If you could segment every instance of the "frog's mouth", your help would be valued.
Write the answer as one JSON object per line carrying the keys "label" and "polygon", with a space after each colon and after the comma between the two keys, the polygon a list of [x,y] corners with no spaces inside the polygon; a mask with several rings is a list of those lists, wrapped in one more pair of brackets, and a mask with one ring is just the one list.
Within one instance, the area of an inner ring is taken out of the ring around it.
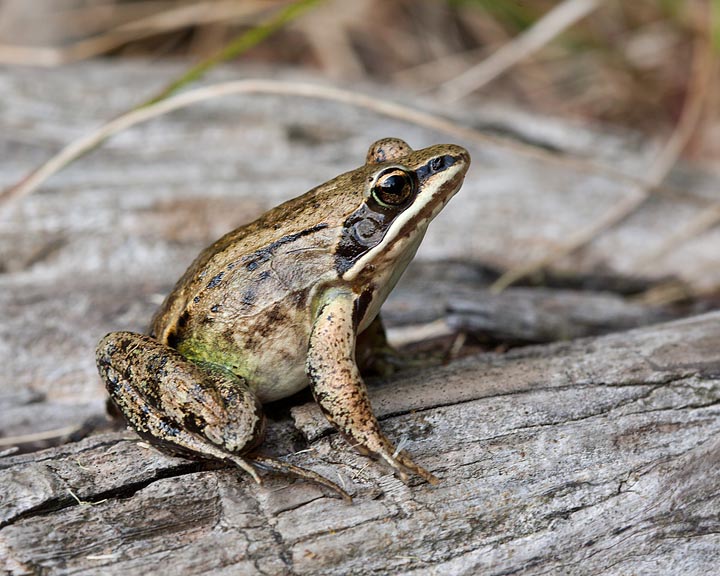
{"label": "frog's mouth", "polygon": [[[352,281],[369,265],[410,259],[421,241],[430,222],[444,207],[453,196],[459,191],[470,163],[469,153],[457,146],[457,151],[447,157],[441,170],[431,171],[427,170],[428,162],[416,170],[421,189],[413,203],[409,206],[393,220],[378,243],[355,260],[343,273],[343,279]],[[402,253],[411,250],[409,258]]]}

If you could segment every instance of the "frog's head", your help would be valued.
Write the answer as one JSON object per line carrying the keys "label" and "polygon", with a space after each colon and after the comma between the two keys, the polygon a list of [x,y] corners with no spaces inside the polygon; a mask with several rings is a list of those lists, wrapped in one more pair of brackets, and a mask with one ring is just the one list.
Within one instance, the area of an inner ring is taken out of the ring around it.
{"label": "frog's head", "polygon": [[395,138],[386,138],[375,143],[369,148],[366,165],[355,174],[363,176],[361,202],[344,220],[340,241],[335,250],[336,268],[344,280],[365,282],[367,277],[386,277],[392,285],[415,253],[429,223],[460,188],[470,163],[469,153],[460,146],[448,144],[438,145],[415,151],[403,141]]}

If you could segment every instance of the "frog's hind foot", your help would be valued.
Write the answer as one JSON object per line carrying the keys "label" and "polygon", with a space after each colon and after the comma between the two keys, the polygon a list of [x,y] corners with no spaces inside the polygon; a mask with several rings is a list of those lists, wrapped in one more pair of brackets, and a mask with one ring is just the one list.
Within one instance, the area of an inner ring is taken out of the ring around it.
{"label": "frog's hind foot", "polygon": [[256,454],[252,454],[245,457],[259,467],[272,472],[294,476],[322,486],[330,490],[348,503],[352,503],[352,497],[343,489],[338,485],[317,473],[279,460]]}
{"label": "frog's hind foot", "polygon": [[386,449],[379,450],[377,454],[392,467],[403,482],[408,483],[408,479],[407,472],[417,475],[433,486],[437,486],[440,482],[438,478],[426,469],[418,465],[403,451],[396,451],[392,454]]}

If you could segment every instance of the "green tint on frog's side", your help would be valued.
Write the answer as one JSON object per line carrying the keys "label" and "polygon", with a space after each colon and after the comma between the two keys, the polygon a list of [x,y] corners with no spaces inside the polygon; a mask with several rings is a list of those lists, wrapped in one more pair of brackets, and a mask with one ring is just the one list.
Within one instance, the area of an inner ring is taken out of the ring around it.
{"label": "green tint on frog's side", "polygon": [[[196,457],[231,461],[260,481],[253,465],[310,479],[347,496],[344,491],[317,474],[254,453],[262,438],[265,424],[260,404],[288,396],[308,385],[327,419],[361,451],[384,459],[404,481],[409,471],[434,484],[438,480],[386,440],[372,411],[355,358],[356,336],[379,321],[379,308],[414,255],[430,221],[459,189],[470,162],[468,152],[456,145],[439,145],[414,151],[402,140],[387,138],[372,145],[365,164],[267,212],[255,222],[232,231],[203,251],[182,277],[154,317],[149,336],[125,332],[110,333],[97,348],[97,365],[114,403],[141,436],[172,451]],[[358,350],[358,357],[369,357],[373,350]]]}

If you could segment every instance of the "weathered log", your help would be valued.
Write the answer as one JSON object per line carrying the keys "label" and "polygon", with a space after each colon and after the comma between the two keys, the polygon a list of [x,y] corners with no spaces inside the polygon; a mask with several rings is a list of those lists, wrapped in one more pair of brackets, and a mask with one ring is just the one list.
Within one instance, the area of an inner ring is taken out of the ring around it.
{"label": "weathered log", "polygon": [[519,349],[505,355],[478,355],[442,367],[388,380],[371,391],[386,432],[443,480],[437,489],[421,483],[405,486],[381,466],[355,454],[327,425],[312,402],[293,409],[294,420],[309,441],[308,448],[288,457],[343,483],[355,497],[353,506],[323,495],[315,486],[273,477],[261,488],[234,470],[199,471],[186,461],[161,455],[121,433],[98,436],[71,445],[2,460],[0,552],[9,573],[155,573],[164,567],[188,574],[222,570],[277,574],[341,574],[403,571],[434,574],[661,573],[706,574],[714,572],[719,559],[720,465],[720,312],[630,332],[569,343]]}
{"label": "weathered log", "polygon": [[[0,566],[10,573],[152,573],[171,567],[175,572],[335,574],[405,572],[432,573],[711,573],[718,564],[718,402],[720,371],[720,318],[717,313],[655,325],[683,311],[647,308],[610,289],[597,292],[517,288],[499,297],[488,296],[486,268],[515,266],[555,245],[608,210],[627,192],[628,182],[604,172],[586,172],[561,157],[582,156],[640,174],[653,148],[623,133],[603,133],[488,105],[481,112],[456,111],[461,120],[555,151],[560,160],[531,158],[508,148],[470,146],[475,161],[464,188],[430,229],[417,265],[386,305],[391,332],[403,337],[440,322],[442,336],[462,330],[489,342],[544,342],[650,325],[644,329],[596,338],[475,355],[374,383],[371,394],[387,434],[443,479],[441,486],[403,485],[382,466],[354,453],[305,399],[270,408],[273,418],[264,449],[344,483],[356,498],[350,507],[307,484],[269,476],[261,488],[239,473],[165,456],[140,444],[132,433],[111,432],[42,451],[0,458]],[[29,451],[68,438],[84,421],[103,419],[105,393],[95,372],[93,348],[104,332],[120,329],[143,330],[159,301],[201,247],[232,227],[247,222],[273,205],[360,163],[371,140],[397,134],[419,147],[447,137],[340,105],[267,97],[222,99],[168,116],[117,137],[0,215],[0,452],[14,443]],[[65,143],[155,91],[177,68],[136,63],[88,63],[60,70],[0,69],[0,186],[11,184]],[[684,168],[673,173],[672,184],[599,241],[555,266],[556,272],[587,278],[598,274],[624,285],[675,275],[699,288],[719,283],[720,268],[716,230],[662,259],[639,280],[632,265],[676,228],[712,203],[716,179]],[[373,86],[374,94],[408,99]],[[229,79],[232,70],[216,71],[215,79]]]}
{"label": "weathered log", "polygon": [[[559,341],[629,329],[678,317],[684,311],[679,308],[663,308],[646,305],[609,290],[583,290],[568,288],[512,287],[499,294],[488,292],[489,284],[495,276],[489,271],[462,262],[424,262],[415,264],[407,271],[397,291],[391,294],[383,309],[384,319],[399,332],[399,327],[444,321],[447,332],[462,331],[473,335],[485,343],[522,344]],[[413,330],[403,329],[402,333],[413,334]]]}

